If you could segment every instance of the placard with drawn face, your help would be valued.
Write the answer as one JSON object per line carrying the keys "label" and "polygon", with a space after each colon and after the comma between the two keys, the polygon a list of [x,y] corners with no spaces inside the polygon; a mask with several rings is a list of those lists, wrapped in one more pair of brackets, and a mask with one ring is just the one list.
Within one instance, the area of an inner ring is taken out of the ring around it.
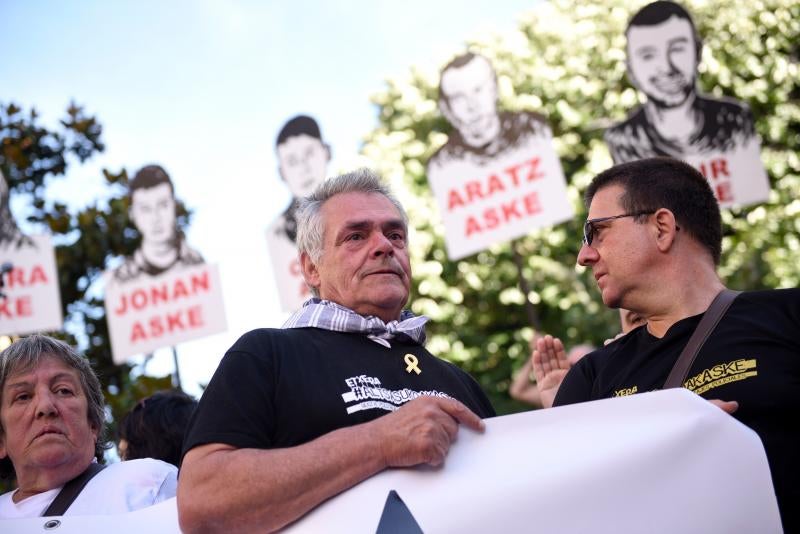
{"label": "placard with drawn face", "polygon": [[18,335],[51,330],[60,330],[63,325],[59,285],[54,248],[48,235],[29,236],[22,233],[12,215],[9,206],[10,190],[2,172],[0,170],[0,335]]}
{"label": "placard with drawn face", "polygon": [[752,115],[746,104],[730,98],[712,98],[697,91],[697,79],[702,43],[689,13],[679,5],[669,1],[659,1],[647,5],[632,17],[626,32],[628,76],[632,83],[646,98],[645,103],[632,111],[626,120],[606,130],[605,138],[616,164],[654,156],[668,156],[685,161],[699,170],[708,180],[721,206],[742,205],[766,201],[770,185],[760,159],[760,144]]}
{"label": "placard with drawn face", "polygon": [[299,115],[289,120],[281,129],[276,140],[276,151],[279,175],[292,194],[290,205],[270,225],[267,231],[267,242],[279,295],[282,311],[292,312],[299,308],[311,295],[302,275],[296,244],[296,234],[297,228],[295,215],[298,199],[310,195],[326,178],[327,166],[330,160],[330,148],[322,139],[320,129],[316,121],[310,116]]}
{"label": "placard with drawn face", "polygon": [[164,169],[157,165],[148,165],[137,172],[129,184],[129,215],[141,238],[140,246],[117,267],[104,273],[106,315],[109,327],[114,361],[122,364],[128,357],[225,331],[226,323],[218,266],[206,264],[202,256],[187,244],[177,224],[176,201],[172,181]]}
{"label": "placard with drawn face", "polygon": [[476,54],[468,53],[454,59],[441,71],[439,108],[454,128],[447,141],[429,160],[427,166],[428,179],[443,218],[448,256],[455,260],[485,249],[491,245],[525,235],[533,229],[547,226],[570,219],[573,215],[572,207],[568,200],[564,176],[558,157],[553,148],[550,128],[541,115],[529,112],[500,112],[497,107],[497,87],[495,71],[488,59]]}

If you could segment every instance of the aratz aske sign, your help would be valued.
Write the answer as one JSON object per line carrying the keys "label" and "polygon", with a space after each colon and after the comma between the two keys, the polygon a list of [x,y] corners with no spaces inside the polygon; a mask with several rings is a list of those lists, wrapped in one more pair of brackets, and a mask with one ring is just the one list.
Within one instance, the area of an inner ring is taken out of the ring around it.
{"label": "aratz aske sign", "polygon": [[566,193],[566,184],[559,162],[548,137],[536,138],[531,136],[481,165],[477,164],[470,158],[449,161],[446,165],[429,165],[428,178],[441,212],[444,224],[448,255],[452,259],[458,259],[487,248],[491,245],[526,235],[533,229],[547,226],[570,219],[574,215]]}

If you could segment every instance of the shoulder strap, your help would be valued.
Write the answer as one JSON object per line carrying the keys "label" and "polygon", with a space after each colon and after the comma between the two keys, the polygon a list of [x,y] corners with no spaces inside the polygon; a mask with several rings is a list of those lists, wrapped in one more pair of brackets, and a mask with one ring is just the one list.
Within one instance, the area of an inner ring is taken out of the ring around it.
{"label": "shoulder strap", "polygon": [[53,516],[60,516],[64,514],[90,480],[97,474],[105,468],[105,466],[96,462],[92,462],[86,470],[82,474],[66,483],[48,508],[43,512],[42,517]]}
{"label": "shoulder strap", "polygon": [[663,387],[665,389],[681,387],[685,381],[689,371],[697,355],[708,337],[717,325],[733,301],[741,292],[728,289],[723,289],[714,299],[676,361]]}

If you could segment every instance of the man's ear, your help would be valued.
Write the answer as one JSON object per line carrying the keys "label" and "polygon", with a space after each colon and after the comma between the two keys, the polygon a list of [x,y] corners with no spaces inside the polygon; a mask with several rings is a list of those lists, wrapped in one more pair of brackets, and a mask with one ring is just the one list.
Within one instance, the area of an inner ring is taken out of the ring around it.
{"label": "man's ear", "polygon": [[319,288],[320,282],[320,276],[318,268],[307,253],[303,252],[300,256],[301,267],[304,279],[306,283],[309,287]]}
{"label": "man's ear", "polygon": [[332,155],[332,151],[330,145],[326,143],[322,143],[326,153],[326,162],[330,162]]}
{"label": "man's ear", "polygon": [[0,431],[0,460],[6,458],[7,454],[5,446],[5,442],[4,433]]}
{"label": "man's ear", "polygon": [[674,214],[671,210],[664,208],[660,208],[653,214],[654,230],[657,248],[662,252],[668,252],[674,245],[677,233],[680,229],[675,218]]}

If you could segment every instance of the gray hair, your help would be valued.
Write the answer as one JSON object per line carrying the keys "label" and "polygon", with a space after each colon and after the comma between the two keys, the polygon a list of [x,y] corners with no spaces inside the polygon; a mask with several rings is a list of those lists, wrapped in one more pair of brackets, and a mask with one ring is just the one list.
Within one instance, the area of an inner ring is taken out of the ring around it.
{"label": "gray hair", "polygon": [[[106,440],[104,399],[100,383],[89,362],[67,343],[41,334],[34,334],[15,342],[0,353],[0,410],[2,405],[2,394],[6,381],[13,375],[26,372],[36,368],[43,361],[48,358],[54,358],[77,371],[83,392],[87,399],[88,409],[87,417],[90,425],[98,430],[98,437],[95,446],[95,456],[100,462],[103,458],[104,450],[110,447],[110,442]],[[0,459],[0,477],[5,478],[14,475],[14,468],[9,458]],[[0,425],[0,437],[5,431]]]}
{"label": "gray hair", "polygon": [[[348,193],[357,193],[380,194],[386,197],[397,209],[405,225],[408,226],[408,217],[403,207],[378,174],[368,168],[362,168],[355,171],[331,178],[322,183],[307,197],[300,199],[298,208],[296,212],[297,228],[297,238],[296,242],[299,254],[307,254],[314,264],[318,264],[323,255],[325,224],[321,211],[323,204],[336,195]],[[317,288],[310,287],[312,294],[318,296]]]}

